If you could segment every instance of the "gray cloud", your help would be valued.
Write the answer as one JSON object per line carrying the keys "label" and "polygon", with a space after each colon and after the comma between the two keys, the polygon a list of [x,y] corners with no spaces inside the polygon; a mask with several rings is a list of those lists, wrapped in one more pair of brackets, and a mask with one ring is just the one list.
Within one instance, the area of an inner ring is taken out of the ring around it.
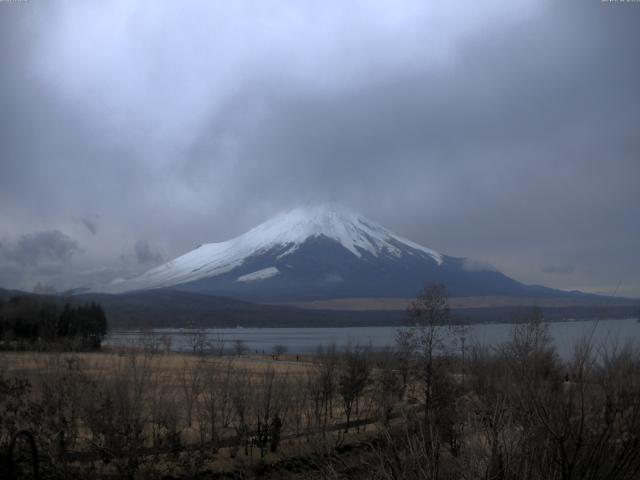
{"label": "gray cloud", "polygon": [[154,251],[146,241],[136,241],[134,248],[136,259],[139,264],[146,265],[153,265],[161,263],[163,261],[163,257],[161,253],[157,251]]}
{"label": "gray cloud", "polygon": [[[28,231],[57,230],[72,232],[85,254],[73,260],[78,272],[65,269],[60,283],[86,282],[123,271],[120,255],[142,265],[158,262],[158,250],[172,257],[206,242],[229,239],[278,211],[306,201],[336,201],[348,204],[406,237],[446,253],[471,258],[527,282],[604,292],[622,282],[621,293],[640,296],[638,190],[640,143],[640,62],[635,51],[640,38],[637,22],[640,11],[635,5],[572,1],[419,2],[406,0],[386,7],[368,2],[325,2],[321,4],[233,2],[229,5],[207,2],[134,4],[124,2],[50,2],[0,3],[1,62],[0,128],[0,235],[16,238]],[[552,276],[548,266],[581,265],[580,271]],[[147,250],[138,255],[137,239],[148,239]],[[94,218],[82,212],[100,214],[99,233]]]}
{"label": "gray cloud", "polygon": [[479,261],[478,260],[465,258],[462,263],[462,268],[468,271],[484,271],[491,270],[495,271],[496,269],[494,266],[487,262]]}
{"label": "gray cloud", "polygon": [[68,262],[74,254],[80,250],[77,243],[67,235],[57,230],[36,232],[22,235],[14,246],[4,244],[0,244],[0,251],[4,259],[24,267],[35,267],[47,265],[57,266]]}
{"label": "gray cloud", "polygon": [[573,274],[575,270],[575,267],[570,265],[550,265],[542,268],[541,271],[544,273],[551,274],[564,275]]}
{"label": "gray cloud", "polygon": [[84,217],[80,219],[81,222],[93,236],[97,234],[97,220],[92,218]]}
{"label": "gray cloud", "polygon": [[33,293],[49,295],[57,293],[56,292],[55,288],[49,285],[47,285],[43,284],[39,282],[34,286],[33,290],[32,288]]}
{"label": "gray cloud", "polygon": [[63,273],[65,268],[75,254],[81,251],[77,242],[67,235],[57,230],[35,232],[21,235],[16,242],[0,241],[0,285],[10,287],[25,287],[25,280],[30,283],[36,280],[40,280]]}

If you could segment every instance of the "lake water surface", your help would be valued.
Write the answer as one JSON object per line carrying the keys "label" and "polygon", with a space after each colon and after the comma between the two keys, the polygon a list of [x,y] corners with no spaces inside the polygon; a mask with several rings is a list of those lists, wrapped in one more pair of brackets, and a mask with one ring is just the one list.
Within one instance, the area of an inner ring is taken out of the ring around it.
{"label": "lake water surface", "polygon": [[[289,353],[298,354],[312,353],[321,345],[325,346],[335,343],[339,348],[349,344],[370,345],[374,348],[382,348],[393,345],[397,327],[358,327],[304,328],[236,328],[204,329],[205,333],[209,339],[223,338],[227,349],[231,350],[235,341],[242,340],[251,353],[270,353],[275,345],[285,345]],[[567,358],[572,354],[578,341],[586,337],[591,337],[596,346],[621,346],[629,342],[640,346],[640,323],[634,318],[627,319],[615,319],[554,322],[549,324],[549,331],[561,356]],[[467,326],[464,334],[466,345],[476,344],[496,346],[508,340],[511,335],[513,324],[497,324],[476,324]],[[104,345],[117,346],[132,346],[141,345],[143,338],[150,333],[134,330],[120,330],[109,333]],[[152,331],[155,335],[167,335],[171,337],[172,349],[178,351],[189,351],[190,330],[186,329],[157,329]],[[460,333],[447,333],[452,339],[460,337]]]}

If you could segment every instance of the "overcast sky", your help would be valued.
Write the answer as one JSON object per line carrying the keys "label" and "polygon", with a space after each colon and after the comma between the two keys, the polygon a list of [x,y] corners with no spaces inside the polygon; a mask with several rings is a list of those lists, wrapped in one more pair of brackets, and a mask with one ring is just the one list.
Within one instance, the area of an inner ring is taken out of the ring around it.
{"label": "overcast sky", "polygon": [[508,0],[261,2],[225,1],[29,1],[0,2],[0,286],[31,289],[38,283],[60,289],[132,274],[186,252],[201,243],[230,239],[280,211],[311,201],[342,202],[401,235],[449,255],[468,257],[493,266],[520,281],[611,294],[620,282],[620,295],[640,296],[640,3],[606,3],[599,0],[553,1]]}

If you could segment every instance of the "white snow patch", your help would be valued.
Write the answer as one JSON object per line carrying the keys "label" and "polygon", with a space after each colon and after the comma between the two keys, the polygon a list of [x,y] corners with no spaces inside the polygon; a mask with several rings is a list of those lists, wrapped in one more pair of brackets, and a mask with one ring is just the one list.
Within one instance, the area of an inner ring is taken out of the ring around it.
{"label": "white snow patch", "polygon": [[238,277],[236,281],[241,282],[251,282],[259,280],[263,280],[274,276],[280,273],[276,267],[269,267],[247,274]]}

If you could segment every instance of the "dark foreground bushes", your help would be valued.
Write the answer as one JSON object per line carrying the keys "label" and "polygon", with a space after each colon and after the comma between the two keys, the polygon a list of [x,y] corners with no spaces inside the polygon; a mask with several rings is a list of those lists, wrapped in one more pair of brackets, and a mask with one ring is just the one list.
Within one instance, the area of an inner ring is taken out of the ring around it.
{"label": "dark foreground bushes", "polygon": [[[637,349],[626,347],[598,353],[586,343],[579,347],[572,361],[561,362],[548,342],[544,324],[517,326],[512,341],[497,350],[473,348],[463,376],[459,368],[448,371],[450,396],[426,418],[405,415],[394,425],[383,429],[383,441],[377,448],[371,478],[390,479],[527,479],[535,480],[558,479],[640,479],[640,359]],[[437,367],[447,371],[447,365],[441,364]]]}
{"label": "dark foreground bushes", "polygon": [[[636,345],[594,345],[588,337],[579,342],[571,359],[560,359],[538,310],[533,310],[526,322],[514,325],[511,340],[495,348],[473,346],[465,351],[465,330],[454,331],[447,325],[448,311],[445,292],[438,286],[428,286],[409,311],[417,326],[399,333],[396,352],[413,388],[420,414],[414,415],[402,404],[400,420],[382,428],[381,443],[375,448],[376,456],[368,478],[391,479],[421,479],[570,480],[589,479],[630,480],[640,478],[640,352]],[[446,342],[453,337],[458,339],[457,346]]]}

